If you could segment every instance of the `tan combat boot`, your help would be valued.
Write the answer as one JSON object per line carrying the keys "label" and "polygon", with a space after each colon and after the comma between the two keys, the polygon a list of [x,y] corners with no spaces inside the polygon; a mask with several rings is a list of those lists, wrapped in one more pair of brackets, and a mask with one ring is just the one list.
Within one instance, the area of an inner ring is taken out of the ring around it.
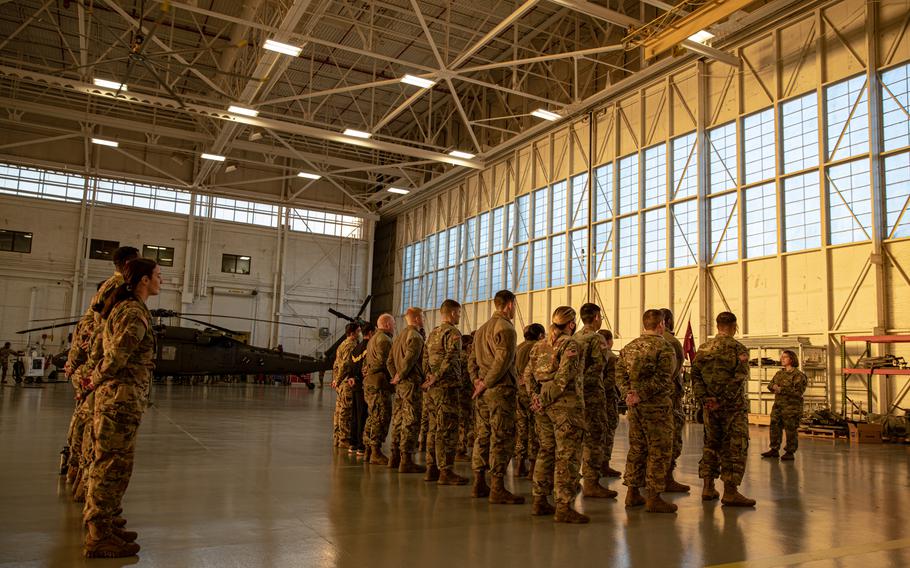
{"label": "tan combat boot", "polygon": [[406,452],[401,454],[401,459],[398,471],[400,473],[406,474],[411,473],[424,473],[427,468],[414,462],[411,452]]}
{"label": "tan combat boot", "polygon": [[374,465],[389,465],[389,458],[382,453],[381,446],[372,446],[371,455],[369,459],[369,464]]}
{"label": "tan combat boot", "polygon": [[715,487],[715,480],[712,478],[705,478],[704,483],[702,495],[702,501],[712,501],[717,499],[721,496]]}
{"label": "tan combat boot", "polygon": [[554,506],[550,504],[546,496],[533,496],[532,512],[532,516],[544,516],[553,515],[556,510]]}
{"label": "tan combat boot", "polygon": [[617,478],[621,477],[622,473],[620,471],[613,469],[609,466],[609,462],[604,462],[601,469],[601,477]]}
{"label": "tan combat boot", "polygon": [[423,481],[432,482],[437,482],[440,478],[440,471],[438,467],[434,464],[426,467],[426,474]]}
{"label": "tan combat boot", "polygon": [[477,498],[487,498],[490,494],[490,490],[486,482],[484,470],[476,470],[474,473],[474,478],[472,490],[472,497]]}
{"label": "tan combat boot", "polygon": [[646,511],[652,513],[675,513],[677,510],[677,505],[666,501],[661,498],[660,492],[652,490],[648,490],[648,495],[645,506]]}
{"label": "tan combat boot", "polygon": [[629,486],[627,492],[625,503],[625,508],[632,508],[644,505],[646,504],[646,500],[640,493],[639,488]]}
{"label": "tan combat boot", "polygon": [[664,491],[670,493],[686,493],[690,491],[690,486],[688,485],[677,482],[674,478],[672,469],[667,474]]}
{"label": "tan combat boot", "polygon": [[455,473],[451,467],[447,467],[446,469],[441,470],[437,483],[439,485],[450,485],[454,486],[465,485],[468,483],[468,479]]}
{"label": "tan combat boot", "polygon": [[590,522],[590,518],[589,517],[574,510],[567,504],[558,504],[555,511],[554,522],[561,523],[586,524]]}
{"label": "tan combat boot", "polygon": [[583,497],[592,498],[615,498],[619,495],[617,492],[604,487],[596,480],[587,479],[582,481],[582,491]]}
{"label": "tan combat boot", "polygon": [[112,527],[118,528],[122,528],[126,526],[127,522],[125,518],[120,516],[114,516],[111,520]]}
{"label": "tan combat boot", "polygon": [[747,498],[740,493],[739,494],[737,486],[727,482],[724,482],[724,494],[721,501],[724,506],[739,507],[754,507],[756,504],[756,500]]}
{"label": "tan combat boot", "polygon": [[135,556],[140,549],[139,545],[132,543],[127,543],[113,533],[109,527],[99,523],[90,522],[86,524],[87,532],[83,552],[85,558],[120,558],[124,557]]}
{"label": "tan combat boot", "polygon": [[135,541],[138,537],[138,533],[134,531],[130,531],[119,527],[113,526],[113,523],[111,529],[114,535],[118,537],[122,540],[127,543],[131,543]]}
{"label": "tan combat boot", "polygon": [[536,460],[534,459],[530,459],[529,461],[529,465],[528,472],[526,478],[526,479],[531,480],[533,480],[534,472],[536,465]]}
{"label": "tan combat boot", "polygon": [[515,495],[507,490],[504,485],[504,477],[492,476],[491,479],[491,487],[489,497],[488,499],[491,504],[523,504],[525,501],[523,497]]}
{"label": "tan combat boot", "polygon": [[400,449],[393,447],[391,450],[391,454],[388,463],[388,467],[396,470],[400,467],[401,459]]}

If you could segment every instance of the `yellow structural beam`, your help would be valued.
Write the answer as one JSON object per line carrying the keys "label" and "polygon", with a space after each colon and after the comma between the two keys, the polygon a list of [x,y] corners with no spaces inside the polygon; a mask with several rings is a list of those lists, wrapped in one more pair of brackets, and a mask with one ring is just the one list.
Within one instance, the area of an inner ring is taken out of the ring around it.
{"label": "yellow structural beam", "polygon": [[644,59],[649,59],[680,44],[690,36],[728,17],[735,12],[745,7],[755,0],[715,0],[673,23],[667,25],[664,29],[642,41],[641,45],[644,49]]}

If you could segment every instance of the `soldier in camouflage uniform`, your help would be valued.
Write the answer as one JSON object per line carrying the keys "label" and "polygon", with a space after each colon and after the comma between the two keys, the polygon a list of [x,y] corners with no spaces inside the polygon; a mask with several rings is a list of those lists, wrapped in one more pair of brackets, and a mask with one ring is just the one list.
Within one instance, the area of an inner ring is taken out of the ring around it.
{"label": "soldier in camouflage uniform", "polygon": [[593,303],[585,303],[579,311],[584,327],[575,337],[580,347],[580,362],[582,366],[583,378],[586,434],[584,439],[582,459],[583,482],[582,482],[583,496],[593,498],[615,498],[618,493],[600,485],[599,481],[601,476],[604,459],[604,449],[607,426],[607,402],[603,377],[609,351],[605,339],[597,332],[602,326],[601,308]]}
{"label": "soldier in camouflage uniform", "polygon": [[457,328],[461,315],[461,304],[448,298],[440,307],[442,323],[429,334],[424,352],[424,364],[427,380],[427,412],[429,419],[426,442],[427,481],[435,481],[440,485],[466,485],[468,480],[453,471],[459,423],[458,391],[463,380],[461,333]]}
{"label": "soldier in camouflage uniform", "polygon": [[668,471],[665,492],[686,492],[690,491],[690,486],[677,482],[673,476],[682,447],[682,435],[685,424],[685,415],[683,411],[683,397],[684,393],[683,374],[683,366],[684,356],[682,344],[674,335],[674,317],[672,311],[667,308],[662,308],[661,311],[664,317],[665,329],[663,336],[673,349],[675,354],[675,364],[673,372],[674,388],[672,399],[673,405],[673,417],[674,429],[672,459]]}
{"label": "soldier in camouflage uniform", "polygon": [[733,337],[738,330],[736,316],[729,312],[722,312],[716,317],[717,335],[700,346],[692,366],[693,387],[696,400],[702,403],[704,411],[704,443],[703,456],[699,466],[699,475],[704,481],[702,499],[707,501],[717,499],[719,495],[714,486],[714,480],[719,476],[724,484],[724,494],[722,500],[723,505],[751,507],[756,502],[741,495],[737,489],[743,478],[749,442],[748,421],[748,401],[745,393],[749,377],[748,360],[748,350]]}
{"label": "soldier in camouflage uniform", "polygon": [[[534,472],[532,515],[539,516],[553,514],[555,522],[576,523],[589,523],[589,518],[573,509],[571,505],[578,491],[579,471],[585,428],[585,409],[582,349],[574,338],[576,313],[571,307],[563,306],[556,309],[552,315],[549,336],[532,347],[529,364],[525,367],[524,380],[532,389],[531,409],[536,415],[536,423],[540,446]],[[556,509],[546,499],[556,486]]]}
{"label": "soldier in camouflage uniform", "polygon": [[[525,369],[528,364],[531,350],[536,343],[546,337],[546,330],[542,325],[537,323],[524,327],[524,341],[516,347],[516,374],[518,378],[517,400],[516,443],[514,459],[518,466],[517,474],[520,478],[525,476],[532,478],[537,453],[539,449],[534,418],[534,414],[530,409],[530,389],[523,379]],[[525,461],[527,457],[530,461],[530,465],[526,467]]]}
{"label": "soldier in camouflage uniform", "polygon": [[124,283],[113,292],[104,307],[103,359],[91,373],[91,386],[95,396],[93,423],[94,459],[90,470],[84,517],[87,529],[84,552],[86,557],[122,557],[135,555],[140,547],[133,542],[137,533],[116,529],[114,519],[118,513],[132,473],[137,432],[147,403],[155,360],[156,345],[151,316],[145,304],[148,297],[159,294],[161,283],[160,269],[154,261],[142,258],[127,263],[124,272]]}
{"label": "soldier in camouflage uniform", "polygon": [[421,387],[424,382],[422,359],[425,342],[421,330],[423,326],[423,312],[420,308],[412,307],[406,311],[405,318],[408,325],[393,341],[387,365],[388,372],[392,376],[391,384],[395,386],[395,398],[392,420],[391,458],[388,467],[398,468],[399,473],[423,473],[426,468],[413,462],[413,453],[417,448],[421,412],[422,392]]}
{"label": "soldier in camouflage uniform", "polygon": [[394,390],[391,384],[387,368],[388,359],[391,349],[395,323],[394,318],[391,314],[381,314],[377,321],[377,331],[368,343],[363,369],[364,377],[364,391],[368,409],[364,435],[364,442],[370,452],[369,463],[373,465],[388,465],[388,459],[382,452],[381,448],[389,430],[392,406],[391,397]]}
{"label": "soldier in camouflage uniform", "polygon": [[798,447],[798,429],[803,410],[803,395],[808,385],[808,378],[798,367],[798,358],[795,352],[791,350],[784,350],[781,355],[781,363],[784,367],[775,374],[767,388],[775,394],[774,404],[771,412],[770,435],[770,450],[761,454],[764,458],[778,458],[784,430],[786,432],[786,440],[785,453],[779,459],[787,461],[793,460]]}
{"label": "soldier in camouflage uniform", "polygon": [[[495,311],[490,319],[476,331],[473,354],[478,370],[473,397],[476,402],[475,440],[472,458],[474,477],[472,496],[480,498],[486,496],[491,504],[524,504],[524,498],[513,494],[505,488],[504,477],[515,447],[515,424],[517,383],[515,373],[515,354],[517,338],[513,322],[516,297],[510,290],[500,290],[494,297]],[[488,468],[491,474],[491,488],[486,485],[485,473]]]}
{"label": "soldier in camouflage uniform", "polygon": [[349,442],[354,401],[353,394],[353,364],[352,353],[361,339],[359,323],[348,323],[345,329],[346,339],[337,347],[333,367],[333,379],[331,385],[337,392],[336,403],[333,419],[333,440],[335,448],[349,448]]}
{"label": "soldier in camouflage uniform", "polygon": [[[474,406],[472,398],[474,381],[476,380],[476,362],[471,356],[473,348],[473,335],[465,334],[462,338],[462,365],[463,371],[462,382],[458,389],[459,401],[459,433],[455,461],[470,462],[470,458],[468,454],[468,449],[473,446]],[[474,368],[470,367],[473,360]]]}
{"label": "soldier in camouflage uniform", "polygon": [[[673,420],[672,416],[673,372],[675,364],[675,353],[663,337],[664,325],[661,310],[648,309],[642,316],[643,334],[621,349],[616,369],[617,381],[628,405],[629,445],[624,482],[628,489],[625,504],[627,508],[645,505],[648,512],[673,513],[678,507],[663,500],[660,495],[664,490],[672,454]],[[647,497],[643,499],[638,490],[642,487],[647,487]]]}
{"label": "soldier in camouflage uniform", "polygon": [[613,333],[609,330],[602,329],[597,332],[604,338],[607,350],[603,376],[604,383],[606,418],[604,437],[603,453],[604,457],[601,469],[601,477],[621,478],[622,473],[610,467],[615,435],[619,420],[619,393],[615,373],[617,356],[612,350],[614,344]]}

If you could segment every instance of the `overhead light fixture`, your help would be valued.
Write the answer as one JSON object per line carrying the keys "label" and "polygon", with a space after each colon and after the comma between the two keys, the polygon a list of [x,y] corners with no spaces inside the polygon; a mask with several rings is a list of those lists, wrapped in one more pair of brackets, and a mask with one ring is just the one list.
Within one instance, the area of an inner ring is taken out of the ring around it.
{"label": "overhead light fixture", "polygon": [[248,138],[250,142],[251,141],[256,141],[260,140],[264,136],[259,132],[251,132]]}
{"label": "overhead light fixture", "polygon": [[119,147],[119,143],[115,141],[105,139],[97,138],[92,138],[91,141],[94,144],[116,148]]}
{"label": "overhead light fixture", "polygon": [[255,117],[259,114],[258,110],[243,107],[235,105],[229,105],[228,112],[242,115],[251,117]]}
{"label": "overhead light fixture", "polygon": [[231,173],[237,170],[237,166],[233,164],[226,166],[225,171],[227,173]]}
{"label": "overhead light fixture", "polygon": [[304,172],[300,171],[297,175],[299,177],[312,180],[316,180],[321,179],[322,175],[312,173]]}
{"label": "overhead light fixture", "polygon": [[396,194],[405,195],[410,193],[410,190],[399,188],[393,187],[391,187],[387,189],[388,192]]}
{"label": "overhead light fixture", "polygon": [[558,114],[541,108],[536,110],[531,113],[532,116],[546,120],[551,121],[556,121],[562,117]]}
{"label": "overhead light fixture", "polygon": [[93,81],[94,85],[104,88],[115,90],[127,91],[127,85],[117,82],[98,78],[94,78]]}
{"label": "overhead light fixture", "polygon": [[292,45],[279,42],[269,39],[267,39],[264,44],[263,47],[267,50],[296,57],[298,57],[302,51],[303,48]]}
{"label": "overhead light fixture", "polygon": [[347,136],[364,139],[368,139],[372,136],[370,133],[354,129],[349,128],[344,130],[343,135]]}
{"label": "overhead light fixture", "polygon": [[203,159],[221,162],[225,162],[225,156],[207,153],[202,153],[201,158]]}
{"label": "overhead light fixture", "polygon": [[430,88],[435,85],[436,82],[432,80],[415,76],[407,74],[402,77],[401,82],[407,84],[421,88],[426,89]]}
{"label": "overhead light fixture", "polygon": [[705,30],[701,30],[688,37],[687,39],[694,42],[703,44],[715,37],[715,35]]}
{"label": "overhead light fixture", "polygon": [[470,153],[457,150],[449,152],[449,155],[456,158],[467,159],[473,159],[476,155]]}

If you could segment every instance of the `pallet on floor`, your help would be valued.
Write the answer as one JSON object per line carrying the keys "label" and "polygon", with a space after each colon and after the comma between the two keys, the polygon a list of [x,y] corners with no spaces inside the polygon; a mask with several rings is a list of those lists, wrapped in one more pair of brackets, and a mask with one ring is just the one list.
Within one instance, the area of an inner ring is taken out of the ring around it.
{"label": "pallet on floor", "polygon": [[841,438],[846,439],[847,435],[846,429],[817,426],[801,426],[798,430],[799,435],[805,437],[819,439],[827,439],[831,440]]}

